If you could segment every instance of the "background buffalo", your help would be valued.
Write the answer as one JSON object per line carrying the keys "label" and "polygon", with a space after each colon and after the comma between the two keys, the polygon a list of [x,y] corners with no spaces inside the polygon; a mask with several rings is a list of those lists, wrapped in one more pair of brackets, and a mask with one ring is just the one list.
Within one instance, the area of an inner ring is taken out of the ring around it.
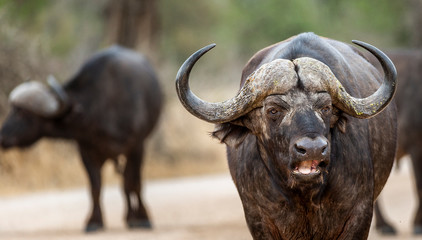
{"label": "background buffalo", "polygon": [[103,228],[103,219],[100,205],[101,179],[101,169],[106,159],[112,159],[121,170],[123,174],[123,185],[127,206],[126,220],[129,227],[152,227],[147,212],[141,198],[141,177],[140,172],[143,161],[144,147],[144,142],[156,124],[161,110],[162,98],[157,78],[152,68],[145,58],[133,51],[118,46],[114,46],[96,54],[83,65],[79,72],[62,86],[53,79],[49,79],[50,88],[38,82],[26,82],[16,87],[10,95],[11,110],[1,129],[0,136],[0,143],[3,148],[18,147],[27,147],[44,137],[55,138],[62,138],[75,140],[78,146],[82,161],[88,174],[91,190],[92,204],[92,212],[89,216],[85,231],[91,231]]}
{"label": "background buffalo", "polygon": [[[397,70],[399,82],[395,98],[397,104],[398,114],[398,144],[397,159],[399,168],[401,158],[407,155],[410,156],[413,171],[415,178],[415,185],[417,197],[417,208],[413,222],[413,234],[422,234],[422,143],[422,113],[419,108],[422,104],[422,50],[403,50],[405,49],[386,52],[395,65]],[[395,234],[396,230],[384,218],[378,205],[376,209],[376,226],[378,230],[386,234]],[[380,69],[380,66],[372,56],[365,56],[376,66]]]}

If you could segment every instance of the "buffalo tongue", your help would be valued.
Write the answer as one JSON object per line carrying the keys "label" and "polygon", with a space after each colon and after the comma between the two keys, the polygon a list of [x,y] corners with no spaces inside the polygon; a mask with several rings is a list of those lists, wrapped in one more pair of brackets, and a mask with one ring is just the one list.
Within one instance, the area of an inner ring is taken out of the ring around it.
{"label": "buffalo tongue", "polygon": [[302,174],[306,174],[315,173],[317,169],[316,168],[320,161],[316,160],[309,160],[307,161],[301,161],[297,166],[295,170]]}

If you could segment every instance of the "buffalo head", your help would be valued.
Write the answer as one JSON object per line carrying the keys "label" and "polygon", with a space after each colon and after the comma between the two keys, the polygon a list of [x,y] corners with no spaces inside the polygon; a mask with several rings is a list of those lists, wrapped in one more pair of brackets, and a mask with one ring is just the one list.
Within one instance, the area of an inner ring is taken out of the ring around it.
{"label": "buffalo head", "polygon": [[190,90],[188,82],[190,72],[197,60],[216,45],[210,45],[199,50],[186,60],[177,74],[176,87],[179,98],[186,109],[197,117],[206,121],[218,124],[214,135],[228,145],[236,146],[242,139],[242,132],[247,131],[256,136],[259,153],[273,181],[287,183],[291,188],[322,185],[329,171],[331,150],[330,146],[331,130],[337,128],[344,133],[346,117],[339,113],[344,113],[352,117],[365,119],[374,116],[383,110],[389,103],[394,95],[396,82],[396,74],[395,67],[385,54],[371,45],[357,41],[353,42],[369,51],[380,61],[385,73],[384,81],[377,91],[368,97],[358,98],[350,96],[330,68],[322,62],[313,58],[301,57],[292,60],[284,59],[276,59],[262,65],[250,74],[235,97],[219,103],[210,103],[198,98]]}
{"label": "buffalo head", "polygon": [[15,147],[23,147],[31,145],[41,137],[41,130],[47,126],[49,121],[62,116],[68,108],[68,103],[67,96],[62,88],[51,75],[48,80],[49,88],[41,83],[33,81],[23,83],[17,86],[9,95],[9,101],[12,108],[5,121],[0,132],[0,143],[3,148]]}

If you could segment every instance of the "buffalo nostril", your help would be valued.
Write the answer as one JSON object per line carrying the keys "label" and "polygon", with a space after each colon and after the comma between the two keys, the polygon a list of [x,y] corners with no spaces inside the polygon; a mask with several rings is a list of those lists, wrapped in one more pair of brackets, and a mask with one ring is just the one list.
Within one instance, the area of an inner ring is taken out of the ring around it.
{"label": "buffalo nostril", "polygon": [[310,157],[318,157],[327,155],[328,149],[328,141],[322,137],[312,138],[306,137],[299,139],[294,145],[294,149],[298,155],[307,155]]}
{"label": "buffalo nostril", "polygon": [[304,155],[305,153],[306,155],[306,150],[303,146],[299,146],[297,144],[293,145],[295,146],[296,153],[297,152]]}

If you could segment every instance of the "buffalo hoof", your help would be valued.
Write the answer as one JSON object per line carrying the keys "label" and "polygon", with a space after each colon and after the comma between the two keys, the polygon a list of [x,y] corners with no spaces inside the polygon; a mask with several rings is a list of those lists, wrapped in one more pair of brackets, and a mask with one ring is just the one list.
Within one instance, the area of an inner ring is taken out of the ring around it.
{"label": "buffalo hoof", "polygon": [[422,235],[422,226],[420,225],[415,225],[413,229],[413,234],[418,235]]}
{"label": "buffalo hoof", "polygon": [[85,228],[85,232],[88,233],[96,232],[104,229],[104,227],[102,223],[89,223]]}
{"label": "buffalo hoof", "polygon": [[152,227],[152,225],[150,221],[148,220],[137,220],[133,219],[135,220],[128,220],[127,223],[128,227],[132,229],[139,228],[147,229],[151,229]]}
{"label": "buffalo hoof", "polygon": [[377,231],[381,234],[384,235],[388,235],[392,236],[397,234],[396,230],[391,226],[389,225],[382,225],[384,226],[380,226],[376,227]]}

